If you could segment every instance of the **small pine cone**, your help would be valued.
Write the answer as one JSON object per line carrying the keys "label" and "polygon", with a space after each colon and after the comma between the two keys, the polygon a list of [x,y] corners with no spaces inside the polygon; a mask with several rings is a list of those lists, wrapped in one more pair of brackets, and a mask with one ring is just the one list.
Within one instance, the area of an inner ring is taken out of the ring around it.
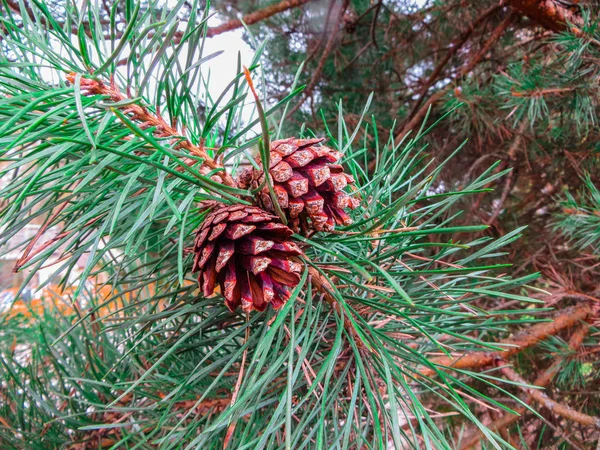
{"label": "small pine cone", "polygon": [[195,257],[193,271],[198,273],[198,282],[205,297],[211,295],[218,285],[229,309],[233,312],[240,304],[245,313],[253,310],[264,311],[269,303],[277,310],[290,298],[291,287],[295,287],[300,280],[302,266],[294,257],[302,254],[300,248],[288,239],[293,233],[291,229],[279,222],[278,218],[257,207],[242,205],[225,206],[221,205],[210,212],[197,233],[194,246]]}
{"label": "small pine cone", "polygon": [[[332,231],[335,225],[349,225],[352,221],[349,215],[345,212],[346,208],[354,209],[359,206],[359,200],[343,192],[346,185],[354,183],[354,179],[343,171],[343,167],[337,163],[342,154],[325,146],[318,146],[325,139],[300,139],[291,138],[272,142],[270,148],[270,172],[276,197],[281,208],[285,213],[291,227],[296,231],[301,228],[308,228],[308,218],[316,231]],[[263,171],[250,168],[245,168],[238,177],[238,186],[242,188],[256,188],[262,183],[264,175]],[[266,186],[259,194],[259,200],[262,207],[270,212],[274,211],[268,187]],[[260,166],[260,156],[256,159]]]}

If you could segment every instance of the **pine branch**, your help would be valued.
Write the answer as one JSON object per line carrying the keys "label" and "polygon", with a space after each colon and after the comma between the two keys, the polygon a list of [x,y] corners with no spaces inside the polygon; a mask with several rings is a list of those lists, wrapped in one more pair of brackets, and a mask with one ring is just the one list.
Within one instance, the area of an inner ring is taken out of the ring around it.
{"label": "pine branch", "polygon": [[562,417],[585,426],[592,426],[600,430],[600,418],[591,416],[577,411],[570,407],[550,399],[545,393],[538,389],[528,387],[528,383],[512,368],[507,366],[500,369],[503,374],[510,380],[517,384],[517,386],[533,398],[538,403],[548,409],[552,412]]}
{"label": "pine branch", "polygon": [[437,103],[441,99],[450,91],[459,80],[469,74],[483,59],[491,49],[500,39],[508,28],[516,18],[516,14],[512,13],[507,15],[505,19],[494,29],[482,47],[458,73],[454,78],[453,82],[451,82],[431,96],[417,111],[395,136],[395,139],[401,139],[408,131],[416,128],[422,121],[430,107]]}
{"label": "pine branch", "polygon": [[343,311],[338,301],[333,294],[331,285],[327,279],[317,270],[313,267],[309,267],[309,272],[313,284],[317,290],[331,306],[337,314],[344,317],[344,326],[346,331],[354,340],[358,348],[365,351],[367,348],[357,331],[355,326]]}
{"label": "pine branch", "polygon": [[[514,410],[515,414],[507,413],[503,416],[492,423],[488,428],[494,431],[505,433],[512,424],[520,420],[527,411],[527,407],[523,405]],[[540,388],[544,388],[549,385],[564,361],[564,357],[558,360],[547,369],[534,381],[533,385]],[[590,329],[590,325],[584,322],[581,326],[574,331],[569,341],[569,348],[574,351],[578,350],[582,344]],[[467,436],[461,443],[461,450],[467,450],[481,442],[483,432],[479,429],[476,429]],[[524,400],[525,404],[529,405],[534,398],[529,394]]]}
{"label": "pine branch", "polygon": [[335,20],[332,26],[330,34],[327,43],[315,70],[314,71],[308,84],[304,90],[301,100],[291,109],[287,115],[287,117],[291,117],[295,112],[299,110],[304,103],[310,96],[312,94],[320,79],[327,60],[333,49],[338,36],[339,27],[345,12],[349,5],[349,0],[342,0],[342,4]]}
{"label": "pine branch", "polygon": [[232,19],[218,26],[208,28],[206,36],[211,37],[242,27],[244,24],[251,25],[269,18],[279,13],[280,13],[306,4],[314,0],[283,0],[278,3],[269,6],[246,15],[241,18],[243,19]]}
{"label": "pine branch", "polygon": [[528,125],[528,121],[524,119],[518,129],[507,153],[509,164],[512,169],[510,173],[507,176],[504,182],[504,186],[500,197],[498,201],[494,206],[494,210],[486,222],[489,226],[495,223],[501,211],[504,207],[506,201],[517,180],[517,175],[518,167],[516,157],[517,153],[521,147],[524,137],[524,133]]}
{"label": "pine branch", "polygon": [[497,4],[485,10],[474,20],[470,24],[461,34],[461,35],[454,39],[450,45],[448,50],[442,59],[436,66],[424,84],[418,95],[418,99],[413,106],[412,110],[407,116],[409,119],[413,117],[418,110],[426,94],[442,73],[444,69],[453,56],[459,51],[468,40],[474,31],[492,15],[494,14],[502,8],[502,4]]}
{"label": "pine branch", "polygon": [[[456,358],[442,357],[430,360],[431,363],[441,368],[456,369],[474,369],[484,367],[494,363],[497,359],[505,359],[515,355],[528,348],[537,344],[550,336],[555,335],[561,331],[572,326],[594,314],[595,308],[587,304],[583,304],[573,307],[567,308],[559,312],[552,322],[537,324],[518,334],[513,338],[501,342],[498,344],[510,347],[503,351],[491,352],[486,353],[480,352],[469,353]],[[421,370],[421,374],[428,376],[433,376],[437,373],[429,368]]]}
{"label": "pine branch", "polygon": [[[236,184],[232,177],[228,174],[223,166],[219,164],[208,155],[203,145],[198,146],[193,144],[187,138],[183,136],[172,126],[168,124],[159,114],[155,115],[151,114],[146,107],[137,103],[129,103],[123,106],[111,106],[114,108],[121,109],[123,113],[131,115],[132,118],[139,123],[142,129],[148,128],[152,128],[153,135],[159,138],[170,138],[176,148],[181,148],[187,151],[191,154],[202,159],[202,165],[207,171],[214,170],[218,170],[215,174],[221,181],[224,184],[231,187],[236,187]],[[112,79],[110,86],[107,85],[100,80],[81,77],[80,80],[82,92],[86,95],[100,95],[107,96],[112,102],[117,103],[125,102],[130,99],[119,90]],[[71,73],[66,76],[70,84],[75,84],[76,74]]]}
{"label": "pine branch", "polygon": [[549,30],[556,32],[561,32],[567,30],[574,32],[578,31],[577,26],[568,24],[578,24],[582,21],[574,12],[561,4],[561,2],[554,0],[509,0],[508,3],[516,10]]}

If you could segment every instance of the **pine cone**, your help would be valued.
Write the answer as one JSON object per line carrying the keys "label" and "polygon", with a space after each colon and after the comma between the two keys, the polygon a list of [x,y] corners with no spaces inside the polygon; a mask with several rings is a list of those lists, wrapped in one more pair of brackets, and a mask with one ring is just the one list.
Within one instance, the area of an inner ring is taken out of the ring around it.
{"label": "pine cone", "polygon": [[195,255],[193,272],[199,271],[198,282],[205,296],[212,295],[218,283],[227,306],[232,312],[240,305],[245,312],[253,310],[264,311],[269,303],[277,310],[290,298],[291,288],[299,283],[302,266],[294,257],[302,254],[300,248],[288,239],[293,233],[291,229],[279,222],[278,218],[257,207],[241,205],[225,206],[219,204],[207,217],[197,233],[194,248]]}
{"label": "pine cone", "polygon": [[[296,231],[309,228],[307,218],[316,231],[332,231],[335,225],[347,225],[353,222],[350,217],[344,210],[347,208],[354,209],[359,206],[359,200],[348,195],[344,190],[347,185],[354,183],[354,179],[343,171],[343,167],[337,163],[342,154],[325,146],[317,146],[325,139],[299,139],[291,138],[272,142],[270,146],[270,171],[275,193],[281,208],[285,213],[290,226]],[[239,175],[237,182],[238,186],[244,189],[251,188],[255,189],[262,183],[264,175],[263,170],[248,168]],[[269,211],[275,211],[266,185],[259,195],[260,206]],[[256,159],[260,166],[260,156]]]}

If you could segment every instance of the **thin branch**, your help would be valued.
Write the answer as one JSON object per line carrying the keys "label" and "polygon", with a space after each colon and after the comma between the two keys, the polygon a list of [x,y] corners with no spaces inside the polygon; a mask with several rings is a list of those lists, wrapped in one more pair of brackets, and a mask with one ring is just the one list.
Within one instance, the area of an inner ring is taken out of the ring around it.
{"label": "thin branch", "polygon": [[[575,24],[580,23],[580,18],[567,8],[564,7],[560,2],[552,0],[508,0],[508,3],[517,11],[541,25],[547,29],[556,32],[560,32],[569,29],[568,23]],[[571,26],[571,31],[576,32],[580,31],[575,26]]]}
{"label": "thin branch", "polygon": [[497,219],[506,201],[516,182],[517,177],[516,173],[518,169],[516,162],[516,155],[521,146],[523,139],[523,135],[528,125],[528,120],[523,120],[509,149],[508,154],[509,163],[512,168],[506,178],[501,196],[494,209],[490,217],[486,222],[487,225],[492,225]]}
{"label": "thin branch", "polygon": [[396,134],[395,139],[398,139],[405,135],[408,131],[415,128],[420,124],[430,107],[439,101],[451,88],[453,84],[471,72],[481,61],[490,50],[499,40],[516,17],[514,13],[507,15],[507,16],[492,32],[490,36],[480,50],[471,60],[471,61],[462,68],[455,77],[452,83],[448,83],[444,88],[438,91],[428,99],[413,116],[402,128],[399,133]]}
{"label": "thin branch", "polygon": [[[231,399],[230,406],[233,406],[236,402],[244,375],[246,362],[248,351],[248,347],[246,347],[243,352],[241,364],[239,374],[235,386]],[[224,450],[227,448],[233,434],[235,430],[237,421],[234,419],[230,424],[227,430],[223,445]],[[249,339],[250,335],[250,328],[248,325],[245,331],[244,345],[246,345]],[[249,322],[249,317],[250,316],[246,315],[246,322]]]}
{"label": "thin branch", "polygon": [[310,266],[309,271],[312,283],[318,291],[322,294],[324,298],[332,307],[337,313],[344,316],[344,327],[349,334],[354,340],[358,348],[362,350],[366,349],[366,348],[355,327],[351,320],[343,312],[336,298],[332,293],[332,288],[330,283],[319,271]]}
{"label": "thin branch", "polygon": [[337,36],[340,24],[344,14],[349,5],[349,0],[343,0],[343,3],[340,9],[333,25],[331,31],[328,41],[316,68],[314,71],[310,81],[304,91],[301,99],[292,109],[288,114],[287,117],[292,116],[295,112],[299,110],[306,100],[311,94],[319,81],[327,59],[333,49]]}
{"label": "thin branch", "polygon": [[[514,409],[516,414],[507,413],[486,428],[501,433],[505,433],[509,427],[520,419],[527,410],[526,406],[522,405]],[[561,366],[566,357],[562,357],[547,369],[534,381],[534,385],[540,387],[545,387],[549,385],[557,372],[557,369]],[[575,352],[581,346],[585,338],[589,334],[590,327],[588,323],[583,323],[572,335],[569,341],[569,348]],[[460,450],[468,450],[479,443],[483,433],[478,427],[463,441]],[[530,404],[533,399],[530,394],[524,400],[524,404]]]}
{"label": "thin branch", "polygon": [[[171,138],[176,147],[183,148],[193,155],[203,159],[202,166],[206,166],[209,170],[222,169],[214,174],[226,185],[234,188],[237,184],[221,165],[208,156],[203,145],[199,146],[195,145],[186,137],[181,135],[175,128],[170,125],[159,115],[152,115],[145,106],[135,103],[119,107],[126,114],[130,114],[143,128],[154,127],[153,134],[160,138]],[[110,86],[98,80],[81,77],[81,88],[83,93],[87,95],[104,95],[109,97],[111,101],[116,103],[123,102],[129,99],[126,95],[121,92],[112,81]],[[67,75],[67,79],[71,84],[75,83],[76,74],[72,73]]]}
{"label": "thin branch", "polygon": [[507,366],[500,369],[503,374],[510,380],[518,384],[518,387],[528,394],[538,403],[561,417],[585,426],[592,426],[600,430],[600,418],[591,416],[577,411],[570,407],[557,402],[551,399],[541,390],[533,388],[527,386],[528,383],[515,371],[511,368]]}
{"label": "thin branch", "polygon": [[314,0],[284,0],[280,2],[243,16],[242,19],[232,19],[218,26],[209,28],[207,32],[207,37],[212,37],[242,27],[243,24],[250,25],[266,19],[277,14],[303,5]]}
{"label": "thin branch", "polygon": [[409,119],[417,112],[423,100],[425,95],[438,78],[449,61],[467,41],[474,31],[489,17],[498,11],[503,7],[500,3],[485,10],[470,24],[468,28],[464,31],[456,38],[451,43],[448,50],[442,59],[435,68],[419,92],[419,97],[408,116]]}
{"label": "thin branch", "polygon": [[[561,331],[574,325],[583,320],[585,320],[593,314],[593,308],[588,304],[582,304],[577,306],[564,309],[556,316],[552,322],[547,322],[534,325],[518,334],[514,337],[500,342],[500,345],[510,347],[505,350],[493,352],[471,352],[457,358],[445,357],[434,358],[430,362],[435,365],[451,369],[471,369],[483,367],[492,364],[498,359],[506,359],[546,339],[547,337],[555,335]],[[428,368],[421,369],[421,374],[425,376],[435,376],[436,372]]]}

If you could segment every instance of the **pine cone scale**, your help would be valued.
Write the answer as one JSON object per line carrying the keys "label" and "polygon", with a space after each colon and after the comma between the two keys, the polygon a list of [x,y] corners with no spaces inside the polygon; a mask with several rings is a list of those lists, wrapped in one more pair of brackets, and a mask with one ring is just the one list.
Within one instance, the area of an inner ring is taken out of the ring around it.
{"label": "pine cone scale", "polygon": [[288,181],[293,175],[293,170],[291,166],[286,162],[278,162],[278,164],[271,168],[270,173],[273,178],[276,182],[282,183]]}
{"label": "pine cone scale", "polygon": [[294,231],[278,221],[277,217],[254,206],[236,205],[234,206],[219,206],[207,216],[197,233],[194,246],[195,255],[193,269],[198,275],[198,282],[204,296],[211,296],[218,285],[228,308],[233,312],[238,306],[247,312],[254,310],[262,311],[270,304],[277,309],[288,300],[291,292],[290,288],[296,285],[300,278],[302,265],[293,259],[302,254],[300,248],[289,240]]}
{"label": "pine cone scale", "polygon": [[[318,231],[330,231],[337,225],[348,225],[352,222],[344,209],[355,209],[360,202],[344,191],[349,184],[353,185],[354,179],[343,171],[343,167],[337,162],[343,157],[341,153],[321,145],[324,139],[297,139],[291,138],[272,142],[270,148],[270,178],[273,183],[274,198],[272,198],[268,186],[264,187],[258,197],[261,206],[271,212],[275,211],[273,201],[277,201],[280,208],[286,215],[290,226],[297,232],[301,229],[305,231],[311,227]],[[257,157],[258,169],[243,170],[238,179],[239,187],[256,189],[263,183],[265,174]]]}

